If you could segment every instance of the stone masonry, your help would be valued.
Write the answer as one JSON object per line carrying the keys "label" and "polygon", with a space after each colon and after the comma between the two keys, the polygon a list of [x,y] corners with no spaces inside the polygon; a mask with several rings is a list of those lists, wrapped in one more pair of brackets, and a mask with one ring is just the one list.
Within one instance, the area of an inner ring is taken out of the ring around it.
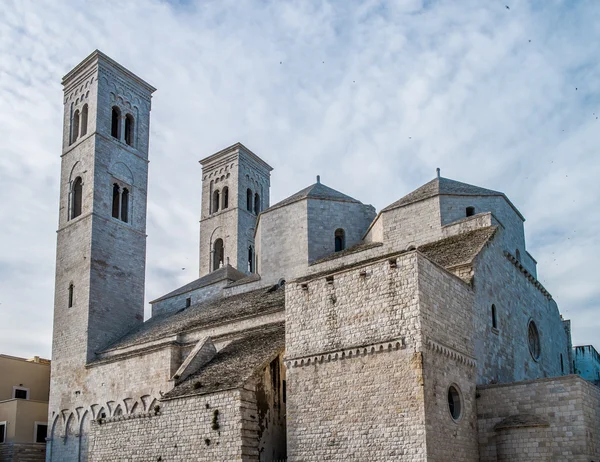
{"label": "stone masonry", "polygon": [[97,50],[64,77],[64,128],[62,157],[47,461],[191,461],[222,462],[397,461],[600,461],[600,388],[572,373],[589,370],[594,378],[597,355],[591,346],[572,349],[570,323],[562,317],[557,303],[538,279],[537,263],[527,250],[523,216],[505,194],[439,176],[376,212],[374,207],[317,182],[270,206],[270,166],[240,142],[202,159],[202,200],[200,205],[200,277],[152,301],[152,317],[143,322],[150,101],[154,88]]}

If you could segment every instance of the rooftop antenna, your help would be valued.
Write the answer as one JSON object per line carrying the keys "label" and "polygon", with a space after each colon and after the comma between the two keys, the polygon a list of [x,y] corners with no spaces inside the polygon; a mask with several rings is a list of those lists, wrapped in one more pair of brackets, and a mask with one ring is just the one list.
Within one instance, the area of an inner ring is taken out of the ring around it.
{"label": "rooftop antenna", "polygon": [[440,177],[441,172],[440,168],[436,168],[437,176],[438,180]]}
{"label": "rooftop antenna", "polygon": [[317,175],[316,177],[317,183],[321,184],[320,183],[320,175]]}

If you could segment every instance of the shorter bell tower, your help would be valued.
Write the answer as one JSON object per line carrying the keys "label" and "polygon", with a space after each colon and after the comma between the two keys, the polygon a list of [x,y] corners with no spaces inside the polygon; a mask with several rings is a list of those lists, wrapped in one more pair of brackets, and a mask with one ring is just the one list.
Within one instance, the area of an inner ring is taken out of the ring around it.
{"label": "shorter bell tower", "polygon": [[256,272],[256,261],[254,241],[254,234],[257,217],[261,211],[269,207],[270,174],[273,168],[239,142],[227,148],[201,160],[202,170],[202,202],[200,226],[200,278],[228,264],[240,271],[249,274]]}

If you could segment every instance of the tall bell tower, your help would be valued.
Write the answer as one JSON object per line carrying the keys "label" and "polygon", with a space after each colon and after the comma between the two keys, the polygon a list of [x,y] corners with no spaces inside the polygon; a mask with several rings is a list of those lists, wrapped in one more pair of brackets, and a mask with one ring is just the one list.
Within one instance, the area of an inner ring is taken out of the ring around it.
{"label": "tall bell tower", "polygon": [[95,51],[64,77],[64,121],[61,169],[59,223],[57,235],[57,253],[51,379],[50,414],[71,408],[73,390],[85,390],[85,365],[94,359],[96,352],[112,343],[143,321],[146,244],[146,225],[149,125],[151,95],[156,89],[99,51]]}
{"label": "tall bell tower", "polygon": [[238,270],[248,274],[256,272],[256,257],[254,251],[254,232],[258,214],[269,207],[270,174],[273,168],[239,142],[199,161],[202,166],[202,204],[200,226],[200,278],[228,263]]}

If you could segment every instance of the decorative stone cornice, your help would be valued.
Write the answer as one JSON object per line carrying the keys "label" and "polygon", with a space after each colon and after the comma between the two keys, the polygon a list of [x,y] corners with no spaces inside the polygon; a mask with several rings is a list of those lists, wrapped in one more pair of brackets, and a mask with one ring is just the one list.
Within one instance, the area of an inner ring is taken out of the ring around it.
{"label": "decorative stone cornice", "polygon": [[426,343],[427,348],[433,352],[437,353],[459,362],[473,368],[476,367],[476,359],[447,346],[430,339],[428,339]]}
{"label": "decorative stone cornice", "polygon": [[354,357],[361,357],[403,349],[406,349],[405,337],[397,339],[366,345],[331,351],[315,355],[310,355],[293,358],[286,358],[285,362],[287,368],[296,367],[301,367],[346,359],[350,359]]}
{"label": "decorative stone cornice", "polygon": [[509,252],[505,250],[503,253],[508,260],[521,272],[522,272],[529,281],[549,300],[553,297],[536,278],[524,267],[518,259]]}

